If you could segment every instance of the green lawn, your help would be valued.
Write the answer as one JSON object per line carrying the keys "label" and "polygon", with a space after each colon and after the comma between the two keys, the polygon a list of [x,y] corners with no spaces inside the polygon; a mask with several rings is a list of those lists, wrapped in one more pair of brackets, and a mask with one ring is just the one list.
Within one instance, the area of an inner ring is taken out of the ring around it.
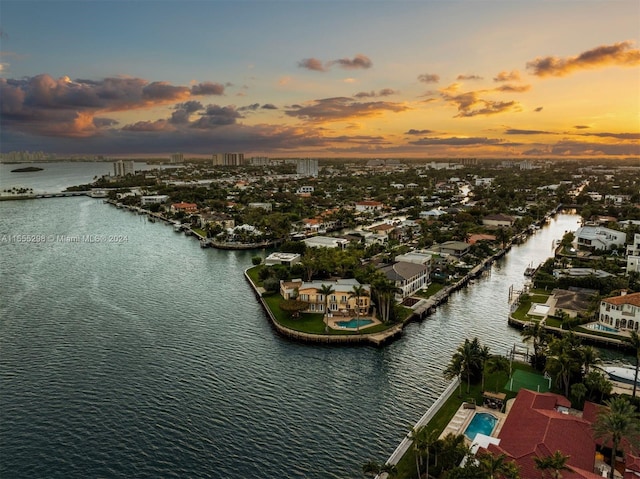
{"label": "green lawn", "polygon": [[529,300],[521,301],[516,311],[511,315],[516,319],[524,321],[531,320],[535,320],[536,318],[527,316],[527,314],[531,307],[532,303],[538,303],[543,304],[548,300],[549,295],[537,294],[533,294]]}
{"label": "green lawn", "polygon": [[[458,388],[445,403],[427,425],[429,430],[434,430],[441,433],[452,418],[462,403],[474,399],[477,404],[482,404],[482,390],[480,382],[471,385],[469,392],[468,394],[466,390],[466,382],[463,377],[462,386],[462,394]],[[487,375],[485,379],[485,391],[506,393],[506,400],[516,397],[517,393],[503,389],[509,378],[509,374],[505,372]],[[416,479],[415,453],[412,447],[407,452],[399,462],[397,466],[398,472],[398,479]],[[514,370],[521,370],[538,374],[530,365],[514,362],[512,366]]]}
{"label": "green lawn", "polygon": [[421,290],[414,294],[420,297],[427,298],[427,299],[435,294],[439,291],[444,288],[444,284],[435,282],[434,282],[429,285],[429,286],[427,290]]}

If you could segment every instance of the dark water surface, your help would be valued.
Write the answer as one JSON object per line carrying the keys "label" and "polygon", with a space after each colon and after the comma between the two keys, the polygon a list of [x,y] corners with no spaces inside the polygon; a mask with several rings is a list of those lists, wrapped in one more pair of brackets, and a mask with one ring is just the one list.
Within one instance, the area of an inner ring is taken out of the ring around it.
{"label": "dark water surface", "polygon": [[[157,478],[161,477],[260,478],[333,478],[361,477],[361,464],[372,458],[383,461],[445,387],[441,372],[456,347],[467,337],[477,336],[495,352],[505,353],[520,337],[507,323],[509,285],[522,286],[525,266],[548,258],[553,240],[577,226],[578,216],[564,214],[493,266],[492,273],[465,290],[457,293],[430,318],[407,327],[401,339],[383,348],[310,346],[293,343],[274,335],[242,274],[256,252],[230,252],[199,248],[198,242],[175,232],[170,228],[87,197],[0,202],[0,235],[8,235],[0,244],[0,478]],[[44,243],[16,242],[16,234],[44,235]],[[101,242],[74,241],[80,235],[95,235]]]}

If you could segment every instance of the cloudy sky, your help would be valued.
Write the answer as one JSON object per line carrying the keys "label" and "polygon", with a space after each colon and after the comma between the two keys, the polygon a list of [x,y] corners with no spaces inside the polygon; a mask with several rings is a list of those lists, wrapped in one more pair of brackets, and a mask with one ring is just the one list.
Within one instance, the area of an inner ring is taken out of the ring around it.
{"label": "cloudy sky", "polygon": [[450,1],[414,0],[143,0],[45,1],[3,0],[0,9],[0,151],[39,150],[60,154],[161,155],[177,152],[198,155],[237,150],[248,156],[293,157],[516,157],[521,158],[588,157],[616,158],[640,155],[640,3],[636,0],[605,1],[473,0]]}

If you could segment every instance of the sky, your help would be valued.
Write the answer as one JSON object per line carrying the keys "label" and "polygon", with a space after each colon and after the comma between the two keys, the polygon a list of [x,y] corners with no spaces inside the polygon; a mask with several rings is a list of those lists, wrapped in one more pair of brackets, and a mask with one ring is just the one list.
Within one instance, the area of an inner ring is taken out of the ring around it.
{"label": "sky", "polygon": [[636,0],[232,0],[87,0],[63,1],[1,0],[0,11],[0,151],[43,151],[60,155],[159,156],[180,152],[187,156],[239,151],[247,157],[472,158],[546,159],[551,158],[640,158],[640,3]]}

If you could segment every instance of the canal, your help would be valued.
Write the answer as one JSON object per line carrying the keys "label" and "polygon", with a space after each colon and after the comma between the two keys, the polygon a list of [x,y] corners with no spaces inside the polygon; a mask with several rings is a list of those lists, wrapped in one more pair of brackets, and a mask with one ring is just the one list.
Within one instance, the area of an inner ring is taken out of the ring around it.
{"label": "canal", "polygon": [[[361,465],[369,459],[385,460],[409,429],[447,386],[441,372],[462,340],[476,336],[494,352],[504,354],[519,340],[519,333],[507,325],[509,286],[521,287],[526,266],[544,261],[552,252],[552,242],[579,225],[577,215],[559,215],[522,245],[516,246],[485,275],[455,294],[428,319],[408,326],[400,339],[383,348],[312,346],[294,343],[274,335],[243,274],[256,252],[231,252],[200,248],[197,241],[174,232],[172,228],[88,198],[64,198],[44,200],[0,202],[0,233],[14,239],[0,244],[0,478],[84,478],[88,477],[333,478],[360,477]],[[15,241],[16,235],[42,235],[41,242]],[[93,236],[101,241],[81,240]]]}

